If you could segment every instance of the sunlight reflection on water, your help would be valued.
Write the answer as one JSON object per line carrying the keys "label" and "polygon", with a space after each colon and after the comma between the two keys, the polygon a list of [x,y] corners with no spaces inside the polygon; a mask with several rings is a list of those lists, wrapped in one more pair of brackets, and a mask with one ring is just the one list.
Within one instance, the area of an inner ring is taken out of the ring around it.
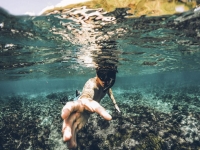
{"label": "sunlight reflection on water", "polygon": [[55,10],[48,11],[49,14],[41,16],[13,16],[8,14],[3,10],[1,10],[0,21],[1,22],[0,49],[1,53],[0,58],[1,80],[8,79],[48,77],[53,78],[61,78],[69,76],[90,74],[100,64],[109,63],[117,65],[121,73],[119,76],[138,74],[148,74],[168,71],[195,70],[199,69],[199,40],[198,20],[195,20],[200,12],[192,10],[182,14],[169,15],[153,17],[148,17],[142,16],[138,18],[125,17],[130,15],[126,8],[115,9],[115,11],[107,13],[102,10],[96,9],[90,9],[86,7],[80,7],[72,9],[63,9],[63,12]]}

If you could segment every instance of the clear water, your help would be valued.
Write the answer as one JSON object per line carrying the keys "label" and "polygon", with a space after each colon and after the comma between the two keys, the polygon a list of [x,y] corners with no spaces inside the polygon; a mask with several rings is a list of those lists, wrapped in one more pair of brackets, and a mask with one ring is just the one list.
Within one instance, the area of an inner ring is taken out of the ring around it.
{"label": "clear water", "polygon": [[[188,103],[189,111],[199,113],[200,103],[200,96],[199,92],[200,84],[199,78],[200,74],[200,36],[199,11],[192,10],[185,13],[172,15],[153,17],[126,18],[126,9],[117,9],[119,10],[103,15],[102,11],[97,13],[101,17],[97,20],[93,14],[89,18],[84,20],[87,16],[86,14],[92,14],[93,11],[87,10],[85,14],[76,14],[78,10],[72,11],[68,11],[62,14],[53,14],[42,16],[15,16],[7,14],[4,10],[0,10],[0,96],[11,96],[27,94],[29,98],[33,98],[40,94],[45,95],[52,93],[67,91],[75,91],[75,89],[81,89],[87,79],[91,77],[95,76],[95,67],[102,64],[112,63],[118,65],[117,81],[113,88],[117,100],[119,104],[125,112],[128,111],[122,106],[127,102],[130,106],[136,102],[130,98],[123,97],[123,95],[139,92],[143,95],[143,99],[140,105],[145,105],[152,108],[156,108],[160,112],[169,113],[173,110],[174,103],[180,103],[173,99],[164,100],[154,97],[157,93],[163,95],[166,93],[174,95],[183,94],[189,95],[196,98],[196,105]],[[198,142],[189,142],[189,145],[196,145],[198,149]],[[199,125],[196,133],[199,140]],[[185,125],[180,129],[185,130]],[[193,92],[189,93],[190,88]]]}
{"label": "clear water", "polygon": [[[183,21],[183,19],[178,23],[178,19],[192,16],[191,12],[187,14],[155,17],[126,18],[125,10],[119,9],[121,16],[115,12],[105,15],[104,19],[96,20],[92,19],[80,22],[82,21],[70,11],[60,15],[59,14],[33,17],[27,16],[12,16],[1,10],[0,22],[1,24],[0,47],[1,45],[0,66],[1,72],[0,76],[1,82],[42,79],[48,82],[52,80],[61,79],[67,80],[73,78],[83,77],[87,78],[95,75],[94,68],[100,64],[107,63],[113,63],[117,65],[119,71],[118,78],[144,75],[161,74],[170,73],[184,74],[189,74],[194,75],[198,74],[199,68],[199,49],[199,30],[198,23],[194,24],[197,17],[188,21]],[[196,12],[197,16],[200,13]],[[106,19],[109,21],[104,21]]]}

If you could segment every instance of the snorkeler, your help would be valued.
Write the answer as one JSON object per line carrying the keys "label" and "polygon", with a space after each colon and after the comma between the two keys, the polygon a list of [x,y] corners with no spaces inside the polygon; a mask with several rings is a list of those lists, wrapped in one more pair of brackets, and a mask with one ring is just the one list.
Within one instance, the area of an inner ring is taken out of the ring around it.
{"label": "snorkeler", "polygon": [[117,105],[112,92],[111,88],[114,84],[116,79],[117,67],[113,66],[108,66],[104,67],[98,67],[96,70],[96,77],[90,79],[86,82],[84,86],[81,94],[78,99],[79,100],[67,102],[65,106],[63,107],[61,116],[63,119],[63,128],[62,126],[63,139],[64,141],[68,141],[68,148],[73,148],[77,147],[76,136],[77,132],[86,124],[91,113],[97,113],[101,116],[106,120],[111,120],[112,118],[105,109],[99,103],[101,100],[106,94],[107,93],[110,98],[113,102],[116,109],[120,112],[119,108]]}

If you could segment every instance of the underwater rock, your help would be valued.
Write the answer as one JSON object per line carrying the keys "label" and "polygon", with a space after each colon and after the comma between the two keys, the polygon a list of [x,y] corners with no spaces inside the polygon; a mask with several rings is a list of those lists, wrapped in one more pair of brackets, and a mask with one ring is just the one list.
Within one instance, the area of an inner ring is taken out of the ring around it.
{"label": "underwater rock", "polygon": [[[200,149],[200,139],[199,135],[200,129],[200,125],[199,104],[195,101],[199,101],[198,97],[192,97],[192,90],[188,88],[178,89],[178,91],[171,91],[171,87],[169,85],[169,89],[162,89],[159,87],[155,88],[151,87],[151,96],[147,96],[142,92],[136,92],[133,90],[114,94],[119,99],[123,99],[123,101],[118,101],[118,104],[122,112],[121,114],[117,113],[111,101],[107,97],[100,103],[109,111],[112,116],[112,121],[106,121],[96,114],[92,114],[88,122],[80,131],[77,136],[78,148],[80,150],[88,149],[103,150],[107,149],[108,150],[126,150],[135,149],[139,150],[150,149],[181,149],[185,150],[190,149]],[[4,109],[4,113],[1,113],[0,132],[0,148],[7,149],[57,149],[62,150],[67,149],[67,144],[62,141],[62,119],[60,116],[60,111],[63,107],[58,98],[54,99],[50,99],[45,96],[41,97],[29,98],[17,96],[0,98],[0,107]],[[172,108],[170,111],[166,112],[161,109],[157,109],[154,105],[149,105],[155,102],[154,101],[158,102],[159,98],[163,101],[160,105],[165,105],[165,102],[172,103]],[[57,97],[64,97],[64,95],[72,95],[69,93],[56,93]],[[186,94],[182,94],[182,90],[186,93],[190,92],[190,95]],[[194,88],[194,93],[197,93],[197,88]],[[182,109],[187,105],[189,109]],[[193,109],[195,104],[197,109]],[[174,103],[176,99],[178,103]]]}
{"label": "underwater rock", "polygon": [[153,66],[157,64],[157,62],[151,62],[145,61],[141,64],[144,65],[146,65]]}
{"label": "underwater rock", "polygon": [[[48,143],[49,134],[51,133],[51,129],[54,118],[56,118],[55,115],[59,115],[59,118],[60,116],[60,112],[55,114],[55,109],[56,111],[58,107],[55,107],[54,113],[53,111],[51,115],[54,117],[49,117],[41,116],[45,114],[40,113],[38,113],[46,108],[45,104],[46,105],[48,103],[48,99],[43,98],[43,100],[39,102],[38,99],[42,100],[41,99],[41,97],[39,97],[35,99],[30,100],[26,98],[22,97],[15,96],[11,97],[4,98],[7,99],[4,104],[4,107],[8,107],[5,110],[4,115],[0,116],[2,117],[2,125],[0,129],[1,144],[0,144],[3,148],[1,149],[33,149],[31,148],[38,149],[49,149],[49,145],[52,143]],[[60,117],[55,123],[57,122],[56,127],[58,123],[58,128],[61,129],[61,119]],[[51,103],[56,103],[53,105],[57,106],[60,104],[60,111],[61,109],[61,104],[59,103],[55,101],[51,101]],[[45,118],[43,122],[39,119],[41,118]],[[16,107],[13,107],[13,103],[16,103]],[[39,124],[45,125],[45,128],[41,127],[41,125]],[[41,107],[40,106],[38,110],[38,105],[42,106]],[[17,107],[19,104],[21,106]]]}
{"label": "underwater rock", "polygon": [[50,93],[52,94],[48,94],[46,97],[50,99],[55,99],[59,98],[57,94],[58,93]]}
{"label": "underwater rock", "polygon": [[53,120],[52,116],[47,116],[49,117],[45,117],[40,124],[42,126],[47,126],[51,125],[51,124]]}
{"label": "underwater rock", "polygon": [[65,96],[61,98],[60,99],[61,104],[65,105],[67,101],[68,102],[69,101],[68,96]]}

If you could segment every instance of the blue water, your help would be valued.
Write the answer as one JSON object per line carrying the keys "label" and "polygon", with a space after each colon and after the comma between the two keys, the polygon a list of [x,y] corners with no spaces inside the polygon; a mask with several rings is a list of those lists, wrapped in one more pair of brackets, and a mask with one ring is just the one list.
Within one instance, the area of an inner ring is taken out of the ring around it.
{"label": "blue water", "polygon": [[[53,14],[42,16],[14,16],[8,13],[4,10],[0,8],[0,82],[1,116],[0,129],[1,139],[0,148],[9,149],[47,148],[52,149],[65,149],[66,145],[62,143],[60,111],[62,107],[60,101],[67,101],[73,98],[76,89],[81,91],[84,84],[88,79],[95,76],[95,67],[104,64],[114,64],[118,66],[118,72],[116,82],[113,87],[113,91],[117,101],[124,115],[122,118],[116,116],[112,105],[106,97],[101,103],[114,117],[113,121],[109,127],[104,130],[102,120],[94,117],[95,122],[91,119],[86,127],[79,135],[79,149],[101,149],[105,149],[106,145],[103,141],[107,140],[111,143],[106,149],[148,149],[145,140],[152,141],[147,143],[152,143],[150,150],[156,147],[159,149],[190,149],[199,149],[200,145],[199,141],[200,137],[199,115],[200,109],[200,48],[199,11],[190,10],[186,13],[154,17],[126,18],[122,16],[115,16],[114,11],[103,16],[115,18],[108,21],[91,19],[92,20],[81,20],[75,15],[69,11],[64,14]],[[152,113],[158,118],[157,122],[148,118],[145,114]],[[174,119],[180,118],[181,115],[182,119],[177,126],[171,129],[174,125]],[[23,126],[22,123],[16,127],[13,127],[13,120],[17,122],[25,122]],[[95,140],[85,147],[85,145],[91,137]],[[129,132],[122,129],[123,126],[128,126]],[[26,129],[26,126],[31,126],[30,134]],[[8,135],[10,146],[6,141],[6,137],[3,135]],[[156,144],[157,137],[163,140]],[[122,133],[129,134],[130,131],[132,134],[127,137]],[[15,112],[17,116],[11,116],[11,112]],[[97,131],[102,124],[102,132]],[[141,122],[137,123],[138,116],[140,116]],[[157,130],[152,130],[155,126],[159,126]],[[133,124],[137,130],[136,132],[132,127]],[[95,141],[100,145],[94,146]],[[146,133],[143,133],[143,129],[147,129]],[[98,134],[105,133],[106,137],[101,135]],[[148,123],[149,127],[145,126],[144,123]],[[117,140],[112,142],[112,137]],[[101,125],[94,124],[96,121]],[[132,123],[130,118],[134,118]],[[20,131],[16,132],[13,128]],[[31,136],[26,135],[27,132]]]}
{"label": "blue water", "polygon": [[[21,94],[31,94],[35,95],[40,94],[48,94],[54,92],[60,92],[68,90],[74,91],[77,89],[82,90],[82,88],[85,83],[88,79],[89,78],[95,76],[95,73],[93,76],[83,77],[78,77],[50,79],[46,78],[37,79],[26,79],[22,80],[6,81],[1,81],[0,92],[1,90],[1,96],[5,96]],[[118,77],[116,81],[115,85],[113,89],[123,88],[121,89],[141,88],[150,88],[154,86],[162,88],[164,88],[169,85],[173,85],[175,89],[176,88],[183,87],[195,86],[199,87],[200,83],[199,79],[200,73],[199,71],[195,71],[191,72],[176,72],[162,73],[143,75],[135,75],[123,77]]]}

